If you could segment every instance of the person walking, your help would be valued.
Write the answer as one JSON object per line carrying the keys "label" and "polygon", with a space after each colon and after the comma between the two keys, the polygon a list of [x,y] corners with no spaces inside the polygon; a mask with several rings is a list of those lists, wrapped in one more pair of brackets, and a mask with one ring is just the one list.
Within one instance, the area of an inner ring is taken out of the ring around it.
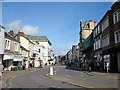
{"label": "person walking", "polygon": [[29,71],[33,70],[32,69],[32,65],[33,67],[32,62],[30,62],[29,65]]}
{"label": "person walking", "polygon": [[109,73],[109,63],[108,61],[106,65],[107,73]]}
{"label": "person walking", "polygon": [[26,68],[26,63],[24,62],[23,66],[23,70],[27,69]]}

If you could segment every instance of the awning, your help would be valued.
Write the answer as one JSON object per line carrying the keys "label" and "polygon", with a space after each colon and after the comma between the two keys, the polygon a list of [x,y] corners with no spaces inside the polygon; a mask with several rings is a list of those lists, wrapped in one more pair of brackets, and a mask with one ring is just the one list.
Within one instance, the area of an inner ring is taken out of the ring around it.
{"label": "awning", "polygon": [[14,57],[13,61],[24,61],[22,60],[24,59],[19,56],[14,56],[13,59]]}
{"label": "awning", "polygon": [[4,55],[3,61],[4,60],[13,59],[13,55]]}
{"label": "awning", "polygon": [[23,61],[23,59],[21,58],[16,58],[18,59],[13,59],[13,61]]}
{"label": "awning", "polygon": [[53,59],[49,59],[48,61],[53,61]]}

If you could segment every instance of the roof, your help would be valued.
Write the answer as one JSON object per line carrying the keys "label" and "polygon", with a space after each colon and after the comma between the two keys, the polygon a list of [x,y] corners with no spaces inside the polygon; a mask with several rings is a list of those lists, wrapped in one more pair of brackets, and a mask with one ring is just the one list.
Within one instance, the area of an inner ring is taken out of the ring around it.
{"label": "roof", "polygon": [[48,42],[51,46],[51,43],[46,36],[27,36],[28,38],[32,40],[36,40],[42,42]]}
{"label": "roof", "polygon": [[21,43],[9,34],[6,32],[5,33],[5,38],[15,41]]}
{"label": "roof", "polygon": [[0,30],[1,28],[5,29],[5,27],[1,25],[0,26]]}

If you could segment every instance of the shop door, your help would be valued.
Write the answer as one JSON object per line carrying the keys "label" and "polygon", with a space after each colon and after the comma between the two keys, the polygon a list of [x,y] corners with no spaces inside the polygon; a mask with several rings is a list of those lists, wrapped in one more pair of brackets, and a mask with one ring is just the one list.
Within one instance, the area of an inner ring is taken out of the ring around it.
{"label": "shop door", "polygon": [[120,72],[120,53],[117,54],[118,66],[118,72]]}

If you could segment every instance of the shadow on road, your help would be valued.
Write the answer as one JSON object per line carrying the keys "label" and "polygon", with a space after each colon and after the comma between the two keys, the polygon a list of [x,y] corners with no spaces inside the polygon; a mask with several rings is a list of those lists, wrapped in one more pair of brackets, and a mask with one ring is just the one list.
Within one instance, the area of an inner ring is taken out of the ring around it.
{"label": "shadow on road", "polygon": [[72,70],[81,71],[80,68],[81,67],[73,66],[66,66],[66,69]]}
{"label": "shadow on road", "polygon": [[57,88],[51,87],[49,88],[5,88],[0,90],[120,90],[117,88]]}

